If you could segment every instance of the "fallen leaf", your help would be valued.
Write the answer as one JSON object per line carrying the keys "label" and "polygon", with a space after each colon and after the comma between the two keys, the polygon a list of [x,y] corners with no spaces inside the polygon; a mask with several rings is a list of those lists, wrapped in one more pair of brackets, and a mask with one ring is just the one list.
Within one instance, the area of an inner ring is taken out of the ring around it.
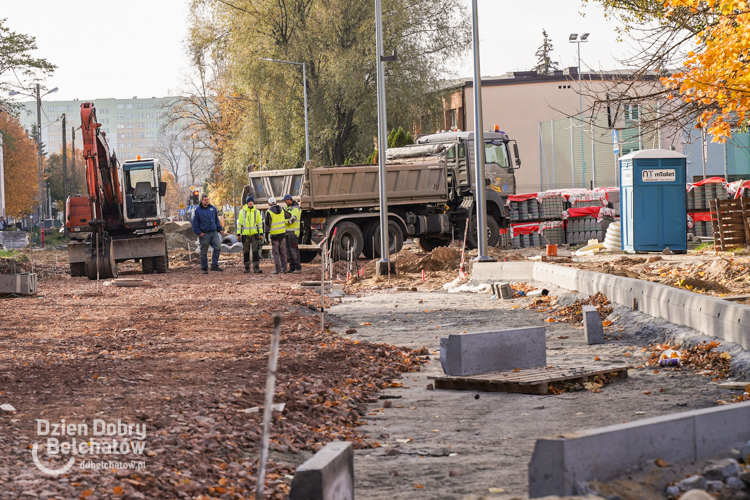
{"label": "fallen leaf", "polygon": [[113,488],[113,493],[116,495],[122,495],[124,491],[124,490],[121,486],[117,486]]}
{"label": "fallen leaf", "polygon": [[599,361],[600,359],[597,355],[594,359],[594,361]]}
{"label": "fallen leaf", "polygon": [[515,373],[520,372],[520,368],[516,367],[517,368],[514,368],[513,372]]}
{"label": "fallen leaf", "polygon": [[506,490],[502,489],[504,488],[490,487],[489,490],[490,493],[502,493]]}
{"label": "fallen leaf", "polygon": [[414,488],[420,489],[424,489],[424,486],[422,485],[417,484],[413,486],[415,487]]}
{"label": "fallen leaf", "polygon": [[643,391],[643,394],[646,395],[651,394],[651,391]]}
{"label": "fallen leaf", "polygon": [[663,467],[668,467],[669,464],[664,460],[662,459],[657,459],[656,461],[655,459],[655,464],[659,467],[665,468]]}

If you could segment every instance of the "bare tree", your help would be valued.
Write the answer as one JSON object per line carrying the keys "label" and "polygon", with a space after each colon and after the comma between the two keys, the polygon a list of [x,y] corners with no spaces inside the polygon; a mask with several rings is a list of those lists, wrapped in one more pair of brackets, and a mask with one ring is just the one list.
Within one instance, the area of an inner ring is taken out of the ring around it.
{"label": "bare tree", "polygon": [[210,175],[213,164],[213,156],[210,150],[203,147],[205,140],[198,135],[186,132],[165,131],[164,141],[159,142],[154,154],[163,161],[167,171],[171,173],[179,185],[191,185],[202,184]]}

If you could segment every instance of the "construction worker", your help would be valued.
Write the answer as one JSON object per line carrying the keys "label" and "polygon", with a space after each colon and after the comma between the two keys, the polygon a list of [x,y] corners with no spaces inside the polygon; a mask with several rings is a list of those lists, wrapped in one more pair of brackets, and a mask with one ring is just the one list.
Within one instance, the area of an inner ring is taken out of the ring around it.
{"label": "construction worker", "polygon": [[193,214],[192,225],[193,232],[199,237],[200,247],[200,263],[203,274],[208,274],[208,268],[207,253],[209,245],[213,250],[211,271],[224,271],[219,266],[219,260],[221,248],[221,240],[220,235],[225,235],[227,234],[223,229],[218,216],[218,212],[214,206],[210,204],[209,197],[207,194],[202,194],[201,203],[197,206]]}
{"label": "construction worker", "polygon": [[269,209],[266,213],[265,222],[265,233],[270,240],[272,245],[272,252],[275,268],[272,274],[278,274],[287,273],[286,238],[285,234],[286,230],[286,220],[291,218],[290,214],[278,206],[275,197],[268,198]]}
{"label": "construction worker", "polygon": [[301,209],[297,203],[293,199],[291,195],[287,194],[282,198],[286,205],[285,210],[291,215],[290,219],[286,221],[286,235],[287,257],[289,267],[289,271],[299,275],[302,272],[299,249],[298,247],[299,243],[300,229]]}
{"label": "construction worker", "polygon": [[246,204],[241,210],[238,216],[237,233],[238,239],[242,242],[243,248],[244,273],[250,273],[250,252],[252,252],[253,273],[263,273],[259,266],[260,258],[260,251],[263,241],[263,221],[260,210],[254,206],[254,199],[251,195],[246,198]]}

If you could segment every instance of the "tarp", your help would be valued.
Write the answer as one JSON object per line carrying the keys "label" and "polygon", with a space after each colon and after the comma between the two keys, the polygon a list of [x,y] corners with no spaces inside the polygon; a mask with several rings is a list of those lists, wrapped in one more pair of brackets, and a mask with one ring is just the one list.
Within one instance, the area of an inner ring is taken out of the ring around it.
{"label": "tarp", "polygon": [[552,229],[565,226],[564,225],[564,223],[561,219],[560,221],[547,221],[541,222],[539,226],[539,230],[540,234],[544,232],[544,231],[548,229]]}
{"label": "tarp", "polygon": [[712,220],[711,212],[703,212],[699,213],[689,213],[689,215],[692,219],[693,221],[698,222],[698,221],[709,222]]}
{"label": "tarp", "polygon": [[713,177],[702,180],[696,183],[688,183],[686,187],[688,193],[695,187],[703,186],[703,185],[711,183],[722,183],[726,187],[728,182],[724,178],[718,177]]}
{"label": "tarp", "polygon": [[515,224],[511,225],[510,232],[510,237],[513,238],[519,235],[531,234],[535,232],[539,232],[540,223],[524,223],[522,224]]}
{"label": "tarp", "polygon": [[511,201],[525,201],[531,199],[538,198],[538,193],[529,193],[525,194],[520,194],[512,195],[508,196],[508,200],[506,204],[509,205]]}
{"label": "tarp", "polygon": [[597,222],[601,222],[606,217],[614,219],[615,217],[615,210],[610,208],[594,206],[595,207],[587,207],[571,208],[563,212],[563,219],[573,218],[578,217],[593,216],[597,218]]}
{"label": "tarp", "polygon": [[744,192],[750,188],[750,181],[740,180],[727,184],[727,189],[729,194],[731,198],[738,199],[744,197]]}

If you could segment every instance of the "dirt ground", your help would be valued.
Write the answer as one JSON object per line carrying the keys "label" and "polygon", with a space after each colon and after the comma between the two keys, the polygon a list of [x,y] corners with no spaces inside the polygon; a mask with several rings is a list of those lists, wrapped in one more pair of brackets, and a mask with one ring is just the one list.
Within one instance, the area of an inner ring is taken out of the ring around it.
{"label": "dirt ground", "polygon": [[[425,345],[433,356],[422,372],[405,375],[403,388],[386,389],[381,397],[393,397],[391,407],[379,410],[363,429],[383,439],[380,448],[355,452],[356,490],[357,498],[427,498],[458,499],[470,495],[504,498],[525,497],[527,490],[527,470],[536,438],[672,413],[714,406],[716,401],[733,397],[730,391],[721,390],[711,377],[684,370],[646,367],[651,353],[643,350],[648,344],[689,338],[700,341],[698,334],[626,308],[615,307],[610,319],[620,318],[606,328],[607,342],[603,345],[586,345],[580,325],[545,322],[550,313],[526,309],[531,300],[491,301],[489,294],[441,293],[378,292],[345,298],[331,310],[344,327],[357,328],[352,338],[415,348]],[[630,365],[627,381],[610,383],[596,392],[586,390],[546,396],[427,389],[432,376],[443,375],[439,362],[439,336],[492,329],[543,325],[547,328],[547,364],[558,366],[583,365]],[[552,290],[553,294],[563,295],[562,290]]]}

